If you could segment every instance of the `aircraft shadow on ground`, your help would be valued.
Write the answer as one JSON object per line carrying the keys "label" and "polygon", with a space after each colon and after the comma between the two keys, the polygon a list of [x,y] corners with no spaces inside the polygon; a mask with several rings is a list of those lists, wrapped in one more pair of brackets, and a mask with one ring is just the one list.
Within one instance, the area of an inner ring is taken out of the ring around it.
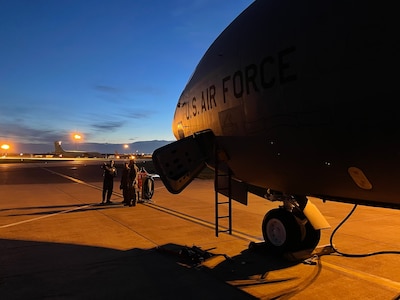
{"label": "aircraft shadow on ground", "polygon": [[[24,299],[55,298],[62,297],[78,299],[100,299],[132,297],[155,299],[222,299],[255,299],[251,295],[227,283],[232,280],[247,279],[257,274],[264,274],[274,270],[286,268],[294,264],[268,255],[264,255],[248,250],[243,251],[239,256],[231,258],[225,257],[217,266],[210,268],[191,260],[180,252],[189,249],[184,245],[168,244],[150,249],[140,249],[136,248],[124,251],[100,247],[56,243],[0,239],[0,294],[7,299]],[[285,278],[281,280],[291,280],[291,278]],[[212,254],[213,258],[219,254]]]}
{"label": "aircraft shadow on ground", "polygon": [[[212,253],[195,246],[189,248],[185,246],[170,244],[165,245],[159,248],[170,249],[162,252],[174,254],[178,257],[177,263],[192,268],[200,268],[211,274],[213,278],[217,278],[241,290],[248,290],[258,286],[262,286],[262,290],[258,289],[256,293],[259,297],[262,293],[262,299],[276,299],[287,298],[294,295],[310,286],[319,276],[321,269],[319,258],[311,257],[307,259],[289,260],[284,256],[275,254],[268,252],[264,242],[260,243],[250,243],[250,247],[242,251],[240,254],[233,257],[229,257],[222,253],[214,253],[214,248]],[[295,273],[288,269],[304,263],[310,266],[306,273],[301,273],[298,269]],[[216,263],[208,263],[217,257],[221,257]]]}

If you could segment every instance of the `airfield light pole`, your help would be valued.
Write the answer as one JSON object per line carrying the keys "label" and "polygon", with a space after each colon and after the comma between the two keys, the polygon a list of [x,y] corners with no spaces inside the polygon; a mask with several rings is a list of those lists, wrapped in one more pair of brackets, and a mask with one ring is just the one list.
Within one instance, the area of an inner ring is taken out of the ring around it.
{"label": "airfield light pole", "polygon": [[3,156],[7,156],[7,153],[10,147],[8,144],[5,144],[1,145],[1,150],[2,148],[5,152]]}
{"label": "airfield light pole", "polygon": [[73,139],[74,137],[75,145],[75,150],[77,150],[77,141],[81,140],[82,136],[81,138],[81,135],[77,134],[74,134]]}

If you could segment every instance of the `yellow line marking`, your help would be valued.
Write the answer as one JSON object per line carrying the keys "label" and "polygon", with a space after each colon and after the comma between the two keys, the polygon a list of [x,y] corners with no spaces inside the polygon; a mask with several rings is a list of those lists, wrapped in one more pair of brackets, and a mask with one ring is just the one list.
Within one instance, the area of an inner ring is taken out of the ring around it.
{"label": "yellow line marking", "polygon": [[77,210],[78,210],[92,206],[93,205],[87,205],[83,206],[77,207],[59,212],[50,214],[43,216],[25,220],[23,221],[13,223],[5,225],[0,226],[0,228],[5,228],[14,226],[26,223],[31,222],[42,219],[55,216],[61,214],[71,212]]}
{"label": "yellow line marking", "polygon": [[70,176],[59,173],[46,168],[42,168],[45,170],[53,174],[58,175],[65,178],[75,182],[81,184],[88,186],[93,187],[97,189],[102,189],[98,187],[87,183],[83,181]]}
{"label": "yellow line marking", "polygon": [[[142,204],[146,206],[175,216],[184,219],[211,229],[215,229],[215,224],[211,222],[200,219],[193,216],[170,209],[164,207],[154,203],[144,203]],[[232,230],[232,236],[243,239],[243,240],[257,242],[263,241],[263,239],[260,239],[247,234]],[[224,226],[219,226],[224,229],[228,229],[228,228]]]}
{"label": "yellow line marking", "polygon": [[[5,228],[15,226],[22,224],[31,222],[46,218],[55,216],[61,214],[70,212],[93,206],[93,204],[91,204],[87,205],[81,206],[66,210],[55,213],[50,214],[22,221],[5,225],[0,226],[0,228]],[[72,181],[92,187],[99,188],[97,187],[89,184],[85,182],[75,178],[56,172],[53,171],[46,168],[42,168],[49,172],[63,177]]]}
{"label": "yellow line marking", "polygon": [[323,268],[325,267],[353,276],[378,285],[383,286],[394,289],[395,291],[399,291],[400,289],[400,282],[393,281],[389,279],[367,273],[361,271],[357,271],[350,269],[338,266],[330,263],[324,262],[322,262]]}

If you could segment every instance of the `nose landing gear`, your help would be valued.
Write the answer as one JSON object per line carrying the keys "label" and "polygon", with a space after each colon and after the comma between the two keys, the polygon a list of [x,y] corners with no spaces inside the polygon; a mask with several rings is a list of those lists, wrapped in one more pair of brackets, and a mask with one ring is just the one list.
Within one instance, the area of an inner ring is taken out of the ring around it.
{"label": "nose landing gear", "polygon": [[262,232],[266,244],[267,250],[276,253],[294,252],[304,250],[308,250],[312,251],[318,245],[320,238],[320,229],[314,229],[302,211],[301,207],[305,207],[307,201],[306,197],[292,197],[279,200],[284,200],[284,204],[282,207],[275,209],[269,211],[265,216],[262,223]]}

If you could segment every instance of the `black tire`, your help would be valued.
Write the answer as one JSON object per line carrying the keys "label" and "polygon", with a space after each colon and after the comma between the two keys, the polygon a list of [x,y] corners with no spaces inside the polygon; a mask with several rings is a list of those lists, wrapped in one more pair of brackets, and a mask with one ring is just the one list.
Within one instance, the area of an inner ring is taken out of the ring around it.
{"label": "black tire", "polygon": [[311,222],[307,222],[305,225],[305,235],[304,239],[300,242],[299,249],[300,250],[307,250],[309,249],[313,251],[318,244],[320,240],[321,233],[319,229],[318,230],[314,229],[310,223]]}
{"label": "black tire", "polygon": [[143,193],[142,197],[143,199],[147,199],[149,200],[153,197],[154,193],[154,179],[150,177],[146,177],[143,182],[142,193]]}
{"label": "black tire", "polygon": [[295,250],[299,247],[301,240],[301,232],[300,227],[296,220],[295,216],[291,213],[281,208],[270,210],[266,215],[263,220],[262,227],[262,231],[266,245],[268,250],[273,252],[282,254],[286,252]]}

